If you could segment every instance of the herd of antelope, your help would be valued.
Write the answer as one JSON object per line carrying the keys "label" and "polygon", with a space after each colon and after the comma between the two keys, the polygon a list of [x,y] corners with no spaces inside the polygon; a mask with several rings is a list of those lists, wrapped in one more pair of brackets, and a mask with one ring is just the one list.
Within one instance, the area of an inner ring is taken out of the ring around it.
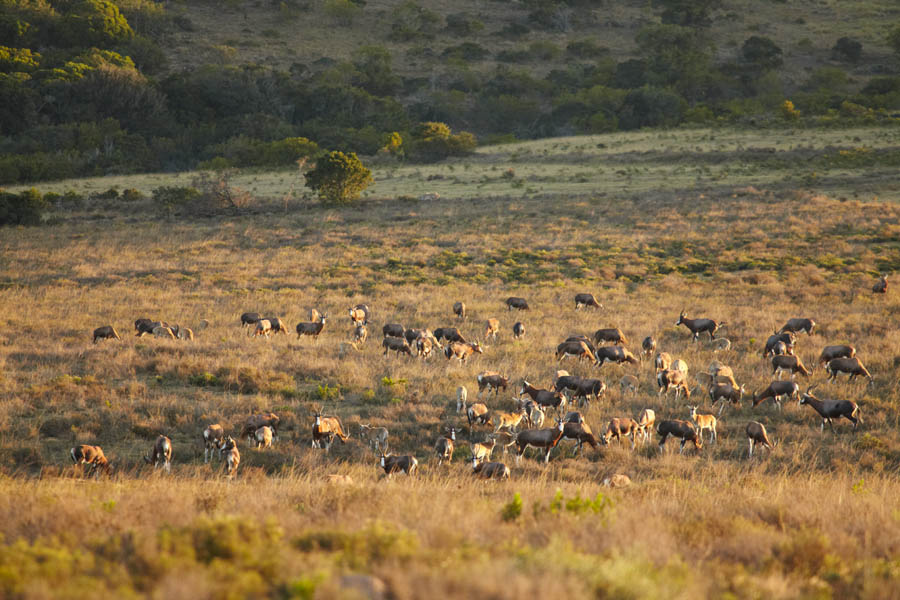
{"label": "herd of antelope", "polygon": [[[690,418],[657,420],[654,408],[645,408],[635,417],[612,417],[601,435],[595,436],[582,413],[574,409],[588,405],[608,391],[602,379],[575,376],[559,368],[550,388],[539,388],[523,378],[513,399],[513,411],[503,411],[486,405],[492,393],[495,399],[509,390],[510,376],[486,370],[476,375],[476,402],[469,403],[467,387],[460,385],[456,393],[456,414],[465,421],[444,428],[433,445],[438,467],[452,461],[459,433],[467,429],[473,474],[484,479],[509,479],[511,470],[503,462],[490,462],[494,449],[500,446],[504,455],[514,446],[517,465],[529,446],[539,451],[545,463],[562,440],[574,441],[573,456],[577,456],[586,442],[592,449],[628,438],[633,451],[639,439],[642,446],[656,431],[660,453],[669,435],[680,440],[680,454],[688,442],[701,451],[706,430],[711,444],[718,441],[717,423],[727,405],[740,407],[748,390],[737,383],[732,368],[714,359],[705,372],[695,374],[696,385],[690,386],[688,364],[660,348],[652,335],[644,338],[637,356],[627,349],[628,339],[618,327],[597,330],[591,335],[570,335],[555,347],[557,363],[571,357],[599,368],[608,362],[639,369],[651,359],[658,403],[663,407],[674,388],[676,402],[701,390],[707,394],[713,408],[721,402],[718,415],[699,413],[700,404],[684,406]],[[819,384],[809,386],[802,394],[794,377],[812,375],[795,352],[799,333],[811,335],[817,323],[811,318],[792,318],[766,339],[760,356],[771,361],[773,380],[765,389],[751,394],[753,408],[770,398],[780,411],[784,397],[812,407],[821,419],[822,432],[827,422],[834,431],[834,419],[846,418],[856,428],[861,422],[859,405],[849,400],[821,400],[811,393]],[[408,329],[394,322],[382,326],[384,355],[391,351],[426,360],[436,352],[465,364],[473,355],[485,353],[480,343],[467,341],[458,328]],[[412,477],[418,470],[418,459],[411,454],[393,455],[389,449],[389,429],[362,424],[359,436],[369,442],[388,478],[401,471]],[[825,366],[829,383],[846,374],[850,381],[863,376],[871,385],[874,379],[850,345],[828,345],[822,351],[815,367]],[[205,464],[218,453],[229,479],[235,476],[241,459],[237,441],[219,424],[211,424],[201,432]],[[277,439],[279,418],[275,413],[254,414],[240,425],[238,437],[264,451]],[[311,428],[311,447],[329,451],[336,437],[344,444],[351,437],[339,418],[315,411]],[[727,324],[708,318],[689,318],[683,309],[674,325],[686,327],[695,343],[706,333],[715,352],[732,349],[730,340],[715,335]],[[72,462],[88,467],[87,475],[112,472],[112,466],[99,446],[80,445],[70,450]],[[241,326],[264,338],[288,331],[280,318],[247,312],[240,316]],[[142,318],[134,322],[137,337],[147,333],[175,339],[194,339],[192,330]],[[362,303],[348,310],[353,329],[351,346],[358,350],[368,339],[369,307]],[[143,461],[170,470],[173,453],[172,439],[160,434]],[[748,458],[757,445],[774,448],[764,424],[749,419],[744,429],[749,445]],[[308,321],[297,324],[297,337],[310,336],[317,341],[328,315],[312,309]],[[629,372],[619,380],[622,395],[637,395],[640,379]],[[575,309],[604,308],[591,293],[576,294]],[[497,339],[501,321],[492,317],[485,322],[484,339]],[[527,300],[512,296],[504,302],[508,310],[529,311]],[[95,329],[93,339],[120,339],[112,325]],[[456,302],[451,309],[459,321],[469,317],[464,302]],[[525,335],[525,325],[519,320],[511,327],[515,340]],[[888,285],[883,275],[872,291],[884,294]],[[490,428],[481,441],[474,441],[477,429]],[[552,426],[544,427],[548,412],[552,412]]]}

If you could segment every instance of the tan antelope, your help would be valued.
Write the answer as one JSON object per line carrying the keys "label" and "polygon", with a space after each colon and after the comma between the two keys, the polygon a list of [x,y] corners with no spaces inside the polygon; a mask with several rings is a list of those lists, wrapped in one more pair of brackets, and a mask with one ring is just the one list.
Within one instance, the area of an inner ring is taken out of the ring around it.
{"label": "tan antelope", "polygon": [[256,326],[254,330],[253,335],[255,337],[262,335],[267,339],[269,338],[272,332],[272,326],[271,322],[267,319],[261,319],[256,322]]}
{"label": "tan antelope", "polygon": [[650,439],[655,421],[655,410],[645,408],[641,412],[637,421],[641,430],[642,438],[642,444]]}
{"label": "tan antelope", "polygon": [[93,332],[93,341],[92,343],[96,344],[99,339],[111,339],[122,340],[116,330],[110,325],[97,328]]}
{"label": "tan antelope", "polygon": [[215,451],[218,450],[220,443],[224,438],[224,430],[220,424],[211,424],[203,430],[202,435],[205,447],[204,454],[204,463],[208,463],[210,454],[215,454]]}
{"label": "tan antelope", "polygon": [[603,436],[604,443],[608,445],[613,437],[621,444],[623,437],[631,437],[631,449],[634,450],[635,446],[635,438],[641,430],[641,426],[631,418],[612,418],[609,422],[606,431]]}
{"label": "tan antelope", "polygon": [[410,477],[417,473],[418,462],[416,458],[410,455],[396,456],[382,452],[380,456],[380,465],[390,480],[394,473],[402,471]]}
{"label": "tan antelope", "polygon": [[657,372],[667,370],[669,369],[672,363],[673,359],[669,353],[665,352],[661,352],[656,355],[655,360],[655,367]]}
{"label": "tan antelope", "polygon": [[496,340],[498,334],[500,329],[500,323],[498,319],[494,318],[490,318],[486,320],[485,328],[485,332],[484,336],[486,340],[489,336]]}
{"label": "tan antelope", "polygon": [[467,389],[463,386],[459,386],[457,389],[457,401],[456,412],[459,413],[466,410],[467,398]]}
{"label": "tan antelope", "polygon": [[717,430],[716,432],[717,421],[716,417],[712,415],[700,414],[697,411],[698,406],[687,406],[690,410],[690,415],[697,427],[697,429],[702,441],[702,435],[704,430],[709,430],[711,434],[710,442],[717,442]]}
{"label": "tan antelope", "polygon": [[473,473],[481,479],[489,479],[510,480],[510,470],[505,464],[497,462],[479,462],[474,456],[472,459]]}
{"label": "tan antelope", "polygon": [[715,334],[718,329],[727,325],[723,322],[717,322],[711,319],[705,318],[690,319],[686,317],[686,312],[682,310],[678,320],[674,326],[684,325],[689,329],[692,334],[692,340],[696,342],[699,341],[699,335],[704,332],[708,333],[711,340],[715,339]]}
{"label": "tan antelope", "polygon": [[634,375],[624,375],[620,381],[620,391],[623,397],[629,392],[636,397],[639,387],[639,380]]}
{"label": "tan antelope", "polygon": [[596,358],[588,346],[584,341],[579,340],[577,341],[567,341],[558,345],[556,351],[556,358],[558,362],[567,357],[576,357],[580,360],[587,359],[592,362],[596,362]]}
{"label": "tan antelope", "polygon": [[773,375],[780,379],[782,373],[786,372],[790,373],[790,378],[793,379],[797,373],[807,377],[811,375],[810,371],[805,367],[799,357],[795,355],[777,355],[772,357]]}
{"label": "tan antelope", "polygon": [[384,451],[388,450],[388,441],[389,431],[384,427],[373,427],[367,424],[360,424],[360,435],[363,439],[367,439],[375,452]]}
{"label": "tan antelope", "polygon": [[678,401],[682,392],[688,398],[690,398],[691,393],[687,383],[687,379],[683,372],[676,370],[668,369],[657,372],[657,381],[659,389],[658,396],[663,396],[668,397],[668,393],[673,387],[676,391],[675,400]]}
{"label": "tan antelope", "polygon": [[511,413],[501,412],[496,413],[497,423],[494,431],[495,433],[505,428],[513,432],[526,417],[526,413],[524,407],[516,412]]}
{"label": "tan antelope", "polygon": [[457,318],[464,320],[466,319],[466,304],[460,301],[456,301],[453,306],[453,311]]}
{"label": "tan antelope", "polygon": [[108,461],[103,452],[101,446],[80,445],[70,449],[70,457],[75,465],[88,465],[89,467],[86,476],[94,475],[99,476],[101,471],[109,475],[112,473],[112,466]]}
{"label": "tan antelope", "polygon": [[224,456],[225,462],[225,469],[226,475],[229,479],[233,479],[238,469],[240,462],[240,454],[234,439],[230,436],[221,440],[219,447],[220,455]]}
{"label": "tan antelope", "polygon": [[496,438],[490,438],[480,443],[471,443],[471,454],[473,459],[482,462],[490,460],[492,452],[496,444]]}
{"label": "tan antelope", "polygon": [[[348,310],[352,325],[368,325],[369,307],[364,304],[358,304]],[[310,317],[310,321],[314,321],[318,320],[311,315]]]}
{"label": "tan antelope", "polygon": [[273,429],[269,426],[262,426],[255,431],[254,438],[258,450],[270,448],[272,444],[273,436]]}
{"label": "tan antelope", "polygon": [[152,464],[156,469],[161,461],[166,472],[171,472],[172,444],[170,438],[163,435],[159,435],[151,449],[149,456],[144,457],[144,461],[148,464]]}
{"label": "tan antelope", "polygon": [[488,425],[492,425],[491,413],[483,403],[474,403],[468,407],[466,413],[469,426],[470,432],[474,424]]}
{"label": "tan antelope", "polygon": [[301,322],[297,324],[296,331],[299,339],[305,335],[312,336],[315,342],[317,342],[318,338],[324,327],[327,317],[327,313],[323,313],[316,322]]}
{"label": "tan antelope", "polygon": [[748,458],[752,458],[753,449],[755,444],[760,444],[771,451],[775,444],[769,441],[766,430],[763,424],[755,421],[750,421],[747,425],[745,430],[749,443],[749,449]]}
{"label": "tan antelope", "polygon": [[337,417],[324,417],[317,411],[312,429],[312,447],[321,449],[324,441],[326,452],[329,452],[335,435],[344,443],[349,439],[350,435],[345,432],[340,421]]}
{"label": "tan antelope", "polygon": [[455,357],[462,363],[467,363],[468,358],[474,354],[482,354],[483,350],[478,342],[469,343],[451,342],[445,349],[445,356],[449,360]]}
{"label": "tan antelope", "polygon": [[268,426],[272,428],[273,433],[273,437],[277,439],[277,434],[280,418],[274,413],[269,412],[252,415],[248,417],[243,426],[239,438],[248,438],[248,441],[254,437],[257,430],[263,426]]}
{"label": "tan antelope", "polygon": [[497,432],[495,433],[488,434],[488,438],[494,441],[495,447],[499,445],[503,450],[503,455],[507,454],[509,447],[515,444],[517,434],[509,432]]}

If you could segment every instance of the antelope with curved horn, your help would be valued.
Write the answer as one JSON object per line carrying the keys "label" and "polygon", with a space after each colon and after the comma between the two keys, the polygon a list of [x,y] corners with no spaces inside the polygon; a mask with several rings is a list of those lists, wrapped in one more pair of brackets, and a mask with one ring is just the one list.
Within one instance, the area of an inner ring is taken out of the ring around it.
{"label": "antelope with curved horn", "polygon": [[833,418],[838,418],[845,417],[854,424],[854,429],[856,429],[862,420],[860,414],[859,406],[855,402],[847,400],[820,400],[811,394],[812,390],[818,386],[818,384],[808,388],[800,398],[800,405],[806,404],[812,406],[815,411],[822,417],[821,431],[824,431],[824,425],[828,423],[834,432]]}
{"label": "antelope with curved horn", "polygon": [[705,318],[690,319],[686,317],[686,313],[683,309],[675,326],[684,325],[689,329],[692,334],[692,341],[699,341],[699,335],[704,332],[709,334],[710,340],[715,339],[715,334],[718,329],[725,326],[726,322],[717,322],[711,319]]}

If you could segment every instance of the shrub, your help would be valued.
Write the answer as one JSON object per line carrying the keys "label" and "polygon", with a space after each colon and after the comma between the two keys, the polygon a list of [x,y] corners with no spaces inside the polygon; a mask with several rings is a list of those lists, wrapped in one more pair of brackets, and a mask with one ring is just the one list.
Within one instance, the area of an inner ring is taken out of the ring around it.
{"label": "shrub", "polygon": [[781,48],[774,43],[771,39],[759,36],[752,36],[743,43],[741,50],[741,54],[744,61],[753,65],[761,70],[766,70],[778,68],[783,64],[782,56],[783,52]]}
{"label": "shrub", "polygon": [[44,214],[48,207],[47,201],[35,188],[17,194],[0,191],[0,225],[39,225],[42,221]]}
{"label": "shrub", "polygon": [[462,37],[469,36],[483,29],[485,25],[481,21],[470,17],[464,13],[449,14],[446,18],[446,23],[445,32]]}
{"label": "shrub", "polygon": [[325,0],[324,9],[325,12],[337,25],[348,26],[352,25],[355,18],[363,12],[362,7],[348,0]]}
{"label": "shrub", "polygon": [[305,174],[306,186],[315,191],[323,202],[334,203],[346,203],[357,199],[363,190],[373,181],[370,170],[364,166],[355,153],[345,154],[339,151],[333,151],[318,160],[316,166]]}
{"label": "shrub", "polygon": [[152,201],[167,214],[171,215],[176,211],[185,208],[189,206],[200,198],[200,191],[193,187],[161,186],[152,191]]}
{"label": "shrub", "polygon": [[855,63],[860,60],[862,53],[862,43],[849,37],[841,37],[832,48],[832,54],[834,58],[848,62]]}
{"label": "shrub", "polygon": [[413,140],[411,146],[410,157],[416,160],[424,162],[434,162],[452,156],[464,156],[472,153],[477,144],[477,140],[473,134],[466,132],[461,132],[457,134],[452,134],[450,128],[446,124],[438,122],[426,122],[420,124],[413,134]]}
{"label": "shrub", "polygon": [[592,59],[609,53],[609,48],[599,45],[595,41],[588,39],[583,40],[577,40],[569,43],[566,48],[567,53],[577,58],[588,59]]}
{"label": "shrub", "polygon": [[419,5],[413,0],[407,0],[395,8],[392,14],[393,20],[391,27],[391,38],[396,41],[407,41],[422,37],[426,37],[436,33],[440,22],[440,15]]}

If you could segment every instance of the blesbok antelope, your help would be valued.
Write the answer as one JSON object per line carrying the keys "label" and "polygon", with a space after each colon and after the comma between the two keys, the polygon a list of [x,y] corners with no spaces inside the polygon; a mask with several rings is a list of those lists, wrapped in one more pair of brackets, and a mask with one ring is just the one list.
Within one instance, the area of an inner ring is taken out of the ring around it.
{"label": "blesbok antelope", "polygon": [[224,439],[224,430],[220,424],[211,424],[203,430],[202,435],[204,442],[204,463],[208,463],[210,454],[211,453],[215,454],[215,452],[219,447],[220,442]]}
{"label": "blesbok antelope", "polygon": [[261,319],[256,322],[256,326],[253,333],[253,336],[256,337],[261,335],[268,339],[272,332],[272,326],[271,322],[267,319]]}
{"label": "blesbok antelope", "polygon": [[665,352],[661,352],[656,355],[655,360],[655,367],[657,372],[667,370],[669,369],[672,363],[673,359],[669,353]]}
{"label": "blesbok antelope", "polygon": [[380,465],[390,480],[394,473],[402,471],[411,477],[417,472],[418,462],[416,458],[410,455],[396,456],[382,452],[380,456]]}
{"label": "blesbok antelope", "polygon": [[220,455],[225,457],[225,469],[226,475],[229,479],[233,479],[238,469],[240,462],[240,454],[235,441],[232,437],[228,436],[220,441],[219,450]]}
{"label": "blesbok antelope", "polygon": [[717,361],[713,361],[710,365],[708,371],[713,378],[713,383],[728,383],[737,389],[738,386],[736,382],[732,368]]}
{"label": "blesbok antelope", "polygon": [[312,336],[315,342],[317,342],[326,322],[327,317],[327,313],[322,313],[316,322],[301,322],[297,324],[296,329],[299,340],[302,336],[307,335]]}
{"label": "blesbok antelope", "polygon": [[360,437],[367,440],[375,452],[388,450],[388,441],[389,431],[384,427],[373,427],[368,424],[360,424]]}
{"label": "blesbok antelope", "polygon": [[[357,326],[360,325],[368,325],[369,307],[365,304],[357,304],[357,305],[348,309],[350,319],[352,324]],[[314,321],[315,319],[311,317],[310,321]]]}
{"label": "blesbok antelope", "polygon": [[613,363],[618,364],[627,363],[637,365],[641,362],[631,352],[622,346],[615,345],[611,346],[597,347],[595,355],[595,363],[598,367],[602,367],[606,363]]}
{"label": "blesbok antelope", "polygon": [[471,443],[470,445],[472,458],[481,462],[490,460],[492,452],[496,445],[496,438],[493,438],[489,435],[487,440],[479,443]]}
{"label": "blesbok antelope", "polygon": [[779,333],[777,332],[767,338],[762,355],[765,358],[776,353],[776,347],[779,342],[784,345],[784,350],[780,354],[789,354],[793,352],[793,347],[796,342],[796,337],[793,333],[788,331],[788,332]]}
{"label": "blesbok antelope", "polygon": [[453,306],[453,311],[457,318],[460,319],[465,320],[466,316],[466,304],[460,301],[456,301]]}
{"label": "blesbok antelope", "polygon": [[769,441],[766,429],[763,424],[755,421],[750,421],[747,425],[745,430],[749,443],[749,449],[748,458],[752,458],[753,449],[755,444],[760,444],[771,451],[775,444]]}
{"label": "blesbok antelope", "polygon": [[703,444],[702,439],[698,434],[693,424],[689,422],[680,420],[663,420],[657,426],[657,433],[660,437],[659,448],[662,454],[665,443],[669,435],[681,439],[681,441],[679,453],[683,453],[684,447],[688,441],[692,442],[697,450],[702,449]]}
{"label": "blesbok antelope", "polygon": [[330,450],[335,434],[344,444],[349,439],[350,435],[345,432],[340,421],[337,417],[324,417],[317,411],[312,428],[312,447],[321,449],[324,441],[326,453]]}
{"label": "blesbok antelope", "polygon": [[699,341],[699,335],[704,332],[709,333],[710,340],[715,339],[715,332],[720,328],[725,326],[726,322],[717,322],[711,319],[703,318],[690,319],[686,317],[686,313],[683,309],[675,326],[684,325],[689,329],[692,334],[692,341]]}
{"label": "blesbok antelope", "polygon": [[365,325],[360,324],[355,327],[354,332],[354,344],[362,344],[366,342],[368,337],[368,331]]}
{"label": "blesbok antelope", "polygon": [[795,355],[777,355],[772,357],[773,375],[780,379],[782,373],[786,372],[790,373],[790,378],[793,379],[797,373],[807,377],[811,375],[810,371],[804,366],[800,358]]}
{"label": "blesbok antelope", "polygon": [[702,441],[702,435],[704,430],[709,430],[711,434],[710,442],[717,442],[717,433],[716,428],[717,424],[717,420],[714,415],[700,414],[697,412],[698,406],[687,406],[690,410],[690,415],[696,425],[698,432]]}
{"label": "blesbok antelope", "polygon": [[526,413],[524,407],[519,410],[511,413],[501,412],[496,413],[496,426],[494,431],[495,433],[505,428],[513,432],[526,417]]}
{"label": "blesbok antelope", "polygon": [[467,408],[466,414],[470,432],[474,424],[489,425],[493,424],[490,411],[488,409],[483,403],[474,403]]}
{"label": "blesbok antelope", "polygon": [[580,452],[584,443],[587,443],[591,448],[596,450],[598,447],[598,442],[591,429],[585,422],[567,422],[564,424],[563,439],[575,441],[576,443],[573,449],[573,456],[577,456]]}
{"label": "blesbok antelope", "polygon": [[501,388],[504,392],[507,390],[509,378],[494,371],[485,371],[477,375],[476,379],[478,386],[478,395],[481,395],[486,389],[488,396],[493,391],[497,397]]}
{"label": "blesbok antelope", "polygon": [[727,403],[728,402],[739,407],[742,405],[743,396],[746,390],[744,385],[738,386],[727,383],[714,382],[709,387],[708,391],[713,409],[718,402],[722,402],[719,412],[720,417]]}
{"label": "blesbok antelope", "polygon": [[882,274],[877,282],[874,284],[872,289],[873,293],[882,294],[886,294],[888,287],[887,274]]}
{"label": "blesbok antelope", "polygon": [[595,345],[592,340],[586,336],[582,335],[573,335],[566,338],[563,342],[583,342],[588,348],[593,355],[596,351]]}
{"label": "blesbok antelope", "polygon": [[273,438],[273,429],[269,426],[262,426],[255,431],[254,438],[258,450],[267,449],[271,447]]}
{"label": "blesbok antelope", "polygon": [[457,389],[457,399],[456,412],[459,413],[466,410],[467,398],[467,389],[463,386],[459,386]]}
{"label": "blesbok antelope", "polygon": [[93,338],[92,343],[96,344],[99,339],[112,339],[121,340],[120,336],[116,331],[112,325],[108,325],[97,328],[93,331]]}
{"label": "blesbok antelope", "polygon": [[593,294],[589,293],[579,293],[574,296],[575,310],[578,310],[583,307],[592,307],[601,309],[604,307],[597,300]]}
{"label": "blesbok antelope", "polygon": [[382,342],[383,350],[383,356],[387,355],[390,350],[394,351],[398,354],[405,354],[412,357],[412,349],[404,338],[400,337],[385,337]]}
{"label": "blesbok antelope", "polygon": [[687,383],[687,378],[682,371],[671,369],[666,369],[657,373],[658,395],[668,397],[668,393],[673,387],[676,391],[675,400],[678,401],[682,392],[688,398],[690,398],[691,393]]}
{"label": "blesbok antelope", "polygon": [[454,450],[455,442],[456,438],[455,433],[455,428],[451,427],[449,431],[449,437],[445,436],[439,437],[435,445],[435,449],[439,462],[439,467],[445,459],[451,462]]}
{"label": "blesbok antelope", "polygon": [[485,323],[485,328],[484,339],[491,337],[496,340],[498,334],[500,329],[500,321],[495,318],[488,318]]}
{"label": "blesbok antelope", "polygon": [[524,298],[516,297],[510,297],[504,302],[509,310],[515,309],[520,310],[529,310],[529,306],[527,302]]}
{"label": "blesbok antelope", "polygon": [[790,380],[785,381],[777,380],[769,384],[769,386],[759,394],[754,393],[753,398],[753,406],[755,407],[768,398],[772,399],[780,410],[782,408],[781,401],[781,397],[795,398],[800,399],[800,392],[799,387],[795,382]]}
{"label": "blesbok antelope", "polygon": [[642,342],[640,355],[642,360],[645,358],[649,359],[657,349],[657,343],[656,339],[652,336],[646,336]]}
{"label": "blesbok antelope", "polygon": [[[265,317],[265,320],[268,320],[270,324],[271,332],[274,335],[281,333],[287,336],[288,330],[282,319],[278,317]],[[180,327],[179,331],[182,329],[185,329]],[[177,330],[176,334],[180,333]]]}
{"label": "blesbok antelope", "polygon": [[655,421],[655,410],[645,408],[641,412],[637,421],[641,430],[642,438],[642,444],[650,439]]}
{"label": "blesbok antelope", "polygon": [[462,363],[467,363],[468,358],[474,354],[483,354],[483,350],[478,342],[469,343],[453,342],[446,347],[444,352],[447,359],[449,360],[455,357]]}
{"label": "blesbok antelope", "polygon": [[613,437],[621,444],[623,438],[627,437],[631,437],[631,449],[634,450],[635,446],[635,438],[642,428],[637,422],[630,418],[612,418],[609,422],[606,431],[603,436],[604,443],[608,445]]}
{"label": "blesbok antelope", "polygon": [[433,353],[434,347],[434,342],[428,337],[423,336],[416,339],[414,343],[416,351],[416,355],[424,360],[430,358]]}
{"label": "blesbok antelope", "polygon": [[818,359],[817,364],[822,366],[837,358],[850,358],[855,357],[856,351],[854,347],[850,345],[832,345],[824,348]]}
{"label": "blesbok antelope", "polygon": [[144,456],[144,461],[148,464],[152,464],[156,469],[161,461],[164,467],[167,472],[171,472],[172,444],[170,439],[164,435],[159,435],[155,441],[148,456]]}
{"label": "blesbok antelope", "polygon": [[834,432],[833,419],[844,417],[851,421],[856,429],[861,421],[860,410],[856,402],[848,400],[820,400],[810,393],[817,385],[808,388],[803,394],[800,399],[800,405],[809,404],[822,418],[821,431],[824,431],[824,425],[828,423]]}
{"label": "blesbok antelope", "polygon": [[280,422],[280,418],[274,413],[269,412],[265,413],[255,414],[248,417],[243,426],[240,433],[239,438],[245,438],[252,439],[258,429],[263,426],[268,426],[272,428],[274,438],[277,438],[277,433]]}
{"label": "blesbok antelope", "polygon": [[514,324],[512,328],[513,335],[515,339],[521,339],[525,334],[525,327],[523,323],[519,321]]}
{"label": "blesbok antelope", "polygon": [[70,453],[70,457],[75,465],[88,465],[89,467],[86,476],[97,475],[102,471],[108,475],[111,474],[112,466],[108,461],[103,452],[101,446],[82,445],[71,448]]}
{"label": "blesbok antelope", "polygon": [[731,341],[727,338],[721,337],[709,342],[714,352],[727,351],[731,349],[732,345]]}
{"label": "blesbok antelope", "polygon": [[849,381],[852,382],[857,376],[863,376],[868,379],[870,385],[874,385],[874,380],[870,373],[856,356],[851,358],[835,358],[828,362],[826,369],[829,375],[828,382],[835,382],[839,374],[849,374]]}
{"label": "blesbok antelope", "polygon": [[556,447],[564,434],[565,424],[562,419],[556,418],[556,427],[550,428],[526,430],[518,433],[516,440],[517,449],[516,452],[516,462],[518,463],[525,451],[529,446],[545,450],[544,461],[545,463],[549,462],[550,453],[552,449]]}
{"label": "blesbok antelope", "polygon": [[388,337],[405,338],[406,327],[405,329],[402,324],[396,323],[386,323],[382,329],[383,337]]}
{"label": "blesbok antelope", "polygon": [[507,454],[508,448],[515,443],[517,434],[509,432],[497,432],[488,434],[488,438],[494,441],[495,447],[500,446],[503,450],[503,455]]}
{"label": "blesbok antelope", "polygon": [[556,349],[556,358],[558,362],[567,357],[575,357],[580,360],[587,359],[592,362],[596,362],[596,358],[588,346],[584,341],[579,340],[577,341],[567,341],[558,345]]}
{"label": "blesbok antelope", "polygon": [[593,335],[594,342],[599,346],[600,344],[609,342],[615,345],[626,345],[628,342],[627,338],[621,330],[617,328],[606,328],[604,329],[598,329]]}
{"label": "blesbok antelope", "polygon": [[436,339],[439,341],[443,340],[449,343],[455,342],[466,343],[467,341],[462,335],[458,328],[441,327],[435,329],[433,333]]}
{"label": "blesbok antelope", "polygon": [[808,335],[810,335],[817,324],[812,318],[791,318],[775,333],[784,333],[788,332],[796,334],[797,333],[804,332]]}
{"label": "blesbok antelope", "polygon": [[538,404],[545,407],[555,407],[559,412],[565,403],[565,397],[559,392],[537,388],[529,383],[527,380],[523,380],[522,386],[520,387],[519,394],[520,397],[527,394],[534,401]]}
{"label": "blesbok antelope", "polygon": [[250,327],[256,324],[256,322],[262,318],[260,313],[252,312],[245,312],[240,316],[241,324],[242,328]]}
{"label": "blesbok antelope", "polygon": [[509,468],[504,463],[494,462],[479,462],[474,456],[472,459],[473,473],[481,479],[490,479],[509,480],[511,472]]}

